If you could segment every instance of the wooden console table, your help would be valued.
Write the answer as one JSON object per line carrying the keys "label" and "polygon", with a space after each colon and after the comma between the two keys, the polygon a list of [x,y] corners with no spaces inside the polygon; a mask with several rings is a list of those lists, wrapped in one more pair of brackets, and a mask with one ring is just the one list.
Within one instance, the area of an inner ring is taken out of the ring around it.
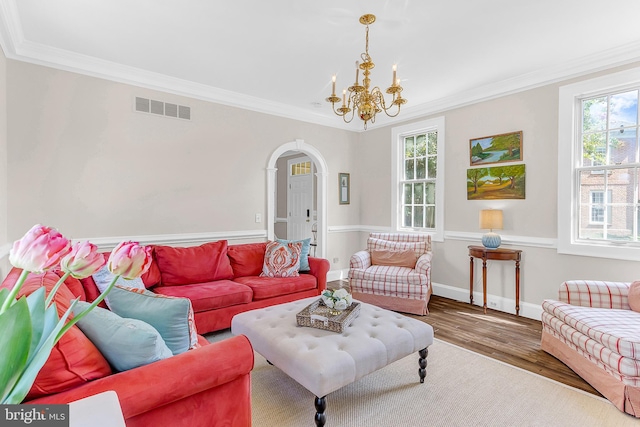
{"label": "wooden console table", "polygon": [[495,249],[490,249],[483,246],[468,246],[470,259],[470,303],[473,304],[474,266],[474,258],[479,258],[483,260],[483,307],[485,315],[487,311],[487,277],[486,266],[487,260],[508,261],[513,260],[515,263],[516,316],[519,315],[520,273],[521,250],[499,248]]}

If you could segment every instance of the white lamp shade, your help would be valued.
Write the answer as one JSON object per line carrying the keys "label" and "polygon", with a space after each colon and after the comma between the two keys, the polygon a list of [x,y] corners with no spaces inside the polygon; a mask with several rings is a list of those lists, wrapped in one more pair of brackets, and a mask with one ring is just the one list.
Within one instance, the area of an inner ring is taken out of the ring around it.
{"label": "white lamp shade", "polygon": [[479,228],[482,229],[491,229],[489,230],[499,229],[499,230],[503,228],[503,214],[502,210],[492,209],[488,209],[486,210],[481,210],[479,217]]}

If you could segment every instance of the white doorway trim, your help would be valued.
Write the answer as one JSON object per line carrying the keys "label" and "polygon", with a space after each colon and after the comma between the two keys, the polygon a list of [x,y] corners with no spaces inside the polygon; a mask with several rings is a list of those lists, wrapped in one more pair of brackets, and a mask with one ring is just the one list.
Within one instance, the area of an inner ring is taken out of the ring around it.
{"label": "white doorway trim", "polygon": [[320,152],[314,147],[306,143],[301,138],[296,140],[283,144],[274,151],[269,159],[266,170],[267,174],[267,239],[274,240],[275,202],[276,178],[277,169],[276,164],[278,158],[288,151],[299,151],[309,156],[315,165],[316,169],[317,183],[317,211],[318,239],[317,256],[321,258],[326,258],[327,250],[327,190],[328,170],[326,162]]}

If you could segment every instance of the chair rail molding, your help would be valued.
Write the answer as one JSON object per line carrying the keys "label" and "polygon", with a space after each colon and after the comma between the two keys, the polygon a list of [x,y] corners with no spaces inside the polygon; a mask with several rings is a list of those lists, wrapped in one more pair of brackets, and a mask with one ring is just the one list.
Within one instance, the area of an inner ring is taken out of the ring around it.
{"label": "chair rail molding", "polygon": [[[553,238],[544,238],[528,236],[523,236],[507,235],[501,234],[502,244],[530,247],[537,247],[551,249],[557,249],[557,239]],[[371,232],[392,233],[394,232],[392,227],[365,225],[332,225],[328,226],[328,233],[366,232]],[[467,241],[473,243],[479,243],[482,237],[482,233],[472,232],[450,231],[444,231],[444,239]]]}
{"label": "chair rail molding", "polygon": [[[502,244],[530,247],[536,247],[552,249],[557,249],[557,239],[553,238],[544,238],[528,236],[520,236],[500,234],[502,240]],[[483,233],[469,232],[445,231],[445,239],[468,241],[470,242],[477,243],[481,242]]]}
{"label": "chair rail molding", "polygon": [[101,250],[111,250],[119,243],[126,240],[136,241],[143,245],[149,245],[153,244],[157,245],[180,246],[193,246],[213,241],[222,240],[265,240],[267,236],[266,230],[243,230],[239,231],[212,232],[196,233],[173,234],[155,235],[121,236],[115,237],[94,237],[73,239],[73,242],[88,240],[97,246]]}

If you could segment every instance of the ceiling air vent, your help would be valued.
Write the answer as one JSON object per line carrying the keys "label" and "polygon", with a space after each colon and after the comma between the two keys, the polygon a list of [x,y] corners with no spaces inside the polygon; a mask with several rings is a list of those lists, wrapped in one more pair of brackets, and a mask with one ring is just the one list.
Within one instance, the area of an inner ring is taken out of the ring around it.
{"label": "ceiling air vent", "polygon": [[163,115],[169,117],[190,120],[190,107],[154,100],[139,97],[135,97],[135,111],[159,115]]}

